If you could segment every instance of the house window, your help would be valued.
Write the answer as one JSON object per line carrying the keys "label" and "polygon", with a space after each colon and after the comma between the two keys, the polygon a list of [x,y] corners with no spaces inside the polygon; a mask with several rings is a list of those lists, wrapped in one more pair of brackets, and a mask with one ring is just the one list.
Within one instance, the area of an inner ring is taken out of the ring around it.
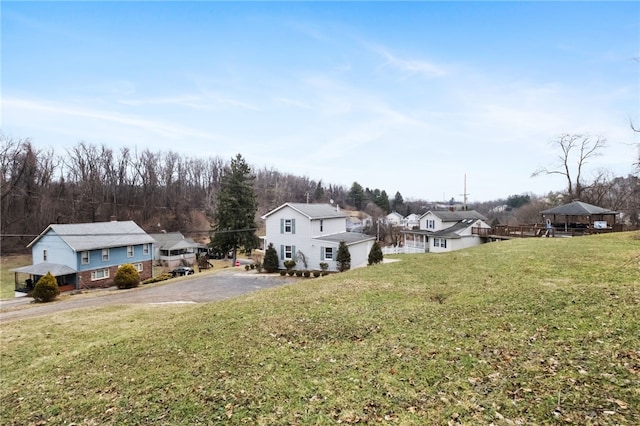
{"label": "house window", "polygon": [[280,246],[280,257],[284,260],[289,260],[293,259],[293,256],[295,251],[295,247],[293,246]]}
{"label": "house window", "polygon": [[143,253],[144,255],[148,255],[149,254],[149,250],[150,250],[149,244],[143,244]]}
{"label": "house window", "polygon": [[334,255],[334,248],[330,247],[324,247],[323,250],[323,260],[333,260],[334,258],[333,253]]}
{"label": "house window", "polygon": [[435,227],[435,220],[427,220],[427,229],[434,229]]}
{"label": "house window", "polygon": [[281,233],[286,233],[295,234],[295,219],[281,219]]}
{"label": "house window", "polygon": [[446,248],[446,239],[442,238],[434,238],[434,247],[439,247]]}
{"label": "house window", "polygon": [[81,264],[85,265],[90,263],[90,255],[88,251],[84,251],[82,252],[81,253]]}
{"label": "house window", "polygon": [[109,270],[108,268],[104,268],[102,269],[98,269],[91,272],[91,280],[94,281],[109,278]]}
{"label": "house window", "polygon": [[109,261],[109,249],[107,248],[103,249],[102,250],[102,261]]}
{"label": "house window", "polygon": [[134,265],[135,267],[138,272],[142,272],[143,270],[143,263],[135,263]]}
{"label": "house window", "polygon": [[127,246],[127,257],[130,258],[134,256],[134,246]]}
{"label": "house window", "polygon": [[47,250],[43,250],[43,261],[45,261],[46,263],[47,259]]}
{"label": "house window", "polygon": [[320,232],[323,232],[323,221],[321,218],[320,223]]}

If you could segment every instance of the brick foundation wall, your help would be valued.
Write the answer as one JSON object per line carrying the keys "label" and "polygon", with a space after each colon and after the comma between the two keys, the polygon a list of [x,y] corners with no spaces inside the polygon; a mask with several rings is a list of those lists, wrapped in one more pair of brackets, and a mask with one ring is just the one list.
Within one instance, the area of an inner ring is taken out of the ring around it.
{"label": "brick foundation wall", "polygon": [[[114,286],[114,279],[118,270],[118,266],[109,266],[109,276],[108,278],[92,281],[91,278],[91,271],[85,271],[77,273],[78,279],[78,289],[88,289],[105,288]],[[143,271],[139,273],[140,275],[140,280],[143,281],[152,277],[153,270],[152,265],[152,260],[141,262],[143,265]]]}

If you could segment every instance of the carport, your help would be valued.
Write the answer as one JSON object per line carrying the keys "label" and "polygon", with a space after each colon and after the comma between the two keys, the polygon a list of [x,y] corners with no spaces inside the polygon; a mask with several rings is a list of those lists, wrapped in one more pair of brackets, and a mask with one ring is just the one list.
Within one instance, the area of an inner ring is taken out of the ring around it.
{"label": "carport", "polygon": [[[15,280],[15,290],[17,291],[32,290],[35,284],[40,278],[50,272],[56,279],[59,287],[73,287],[68,290],[76,289],[77,271],[66,265],[47,262],[44,262],[13,269]],[[30,277],[22,283],[18,280],[18,273],[28,274]]]}

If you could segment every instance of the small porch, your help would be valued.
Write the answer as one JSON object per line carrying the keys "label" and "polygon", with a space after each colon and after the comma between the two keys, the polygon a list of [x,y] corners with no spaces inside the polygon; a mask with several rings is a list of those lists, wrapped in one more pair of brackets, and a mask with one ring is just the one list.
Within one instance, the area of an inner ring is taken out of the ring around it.
{"label": "small porch", "polygon": [[[77,271],[66,265],[44,262],[37,264],[13,269],[14,275],[15,291],[27,293],[33,290],[38,280],[43,276],[49,273],[55,277],[61,292],[75,290],[77,285]],[[29,278],[24,279],[25,275]]]}

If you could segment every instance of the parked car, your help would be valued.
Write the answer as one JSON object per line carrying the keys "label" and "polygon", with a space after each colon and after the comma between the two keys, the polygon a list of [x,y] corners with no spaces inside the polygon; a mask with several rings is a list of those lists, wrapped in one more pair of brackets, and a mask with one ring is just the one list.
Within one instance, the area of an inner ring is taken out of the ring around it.
{"label": "parked car", "polygon": [[194,270],[190,267],[181,266],[176,268],[171,271],[171,273],[173,277],[189,275],[194,274]]}

